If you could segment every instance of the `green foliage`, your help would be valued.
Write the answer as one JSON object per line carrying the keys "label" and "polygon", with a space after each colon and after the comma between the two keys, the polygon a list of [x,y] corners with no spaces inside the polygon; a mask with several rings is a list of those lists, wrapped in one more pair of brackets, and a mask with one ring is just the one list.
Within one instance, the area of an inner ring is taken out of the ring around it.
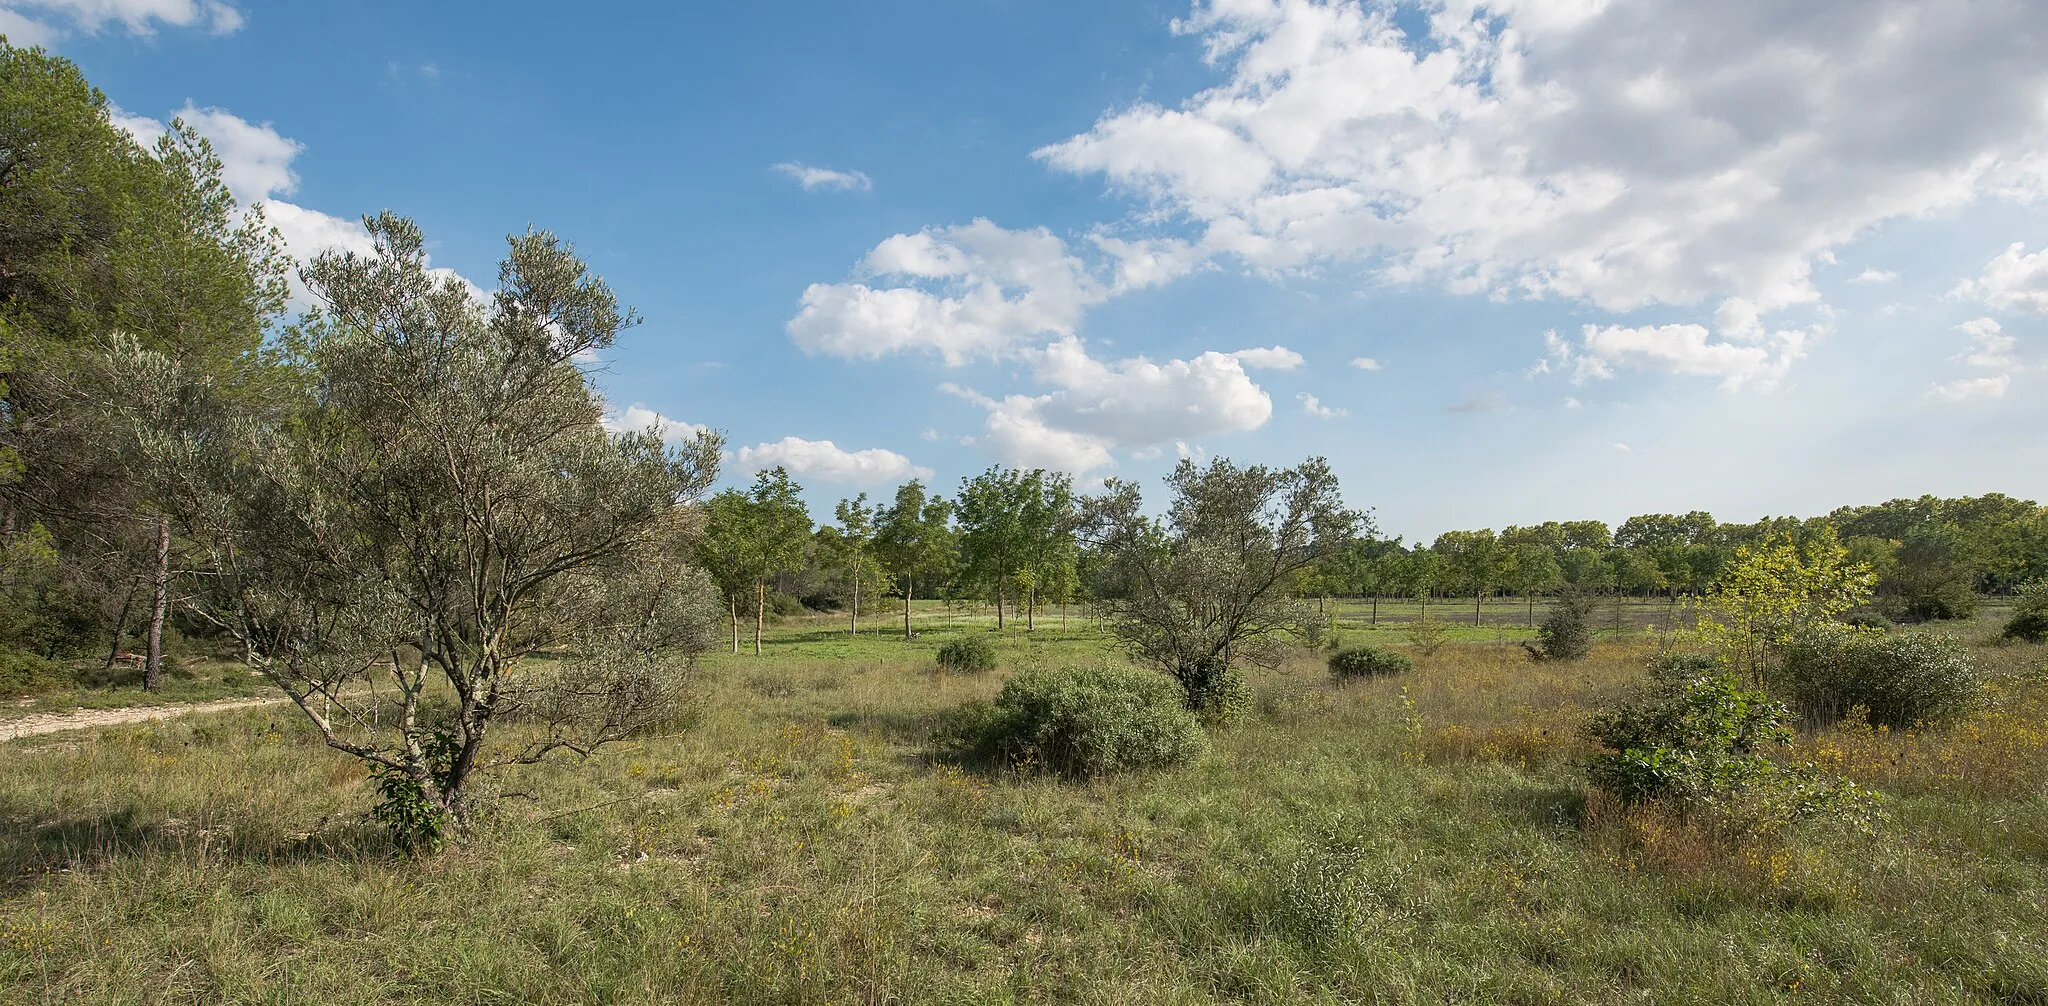
{"label": "green foliage", "polygon": [[1844,614],[1841,619],[1842,623],[1853,628],[1880,631],[1888,631],[1896,627],[1896,622],[1873,608],[1860,608]]}
{"label": "green foliage", "polygon": [[936,657],[938,668],[949,673],[981,673],[994,670],[997,665],[997,654],[995,646],[985,634],[974,632],[949,640],[940,646]]}
{"label": "green foliage", "polygon": [[0,648],[0,695],[29,695],[63,687],[73,683],[73,677],[61,663],[30,653]]}
{"label": "green foliage", "polygon": [[2003,638],[2032,642],[2048,642],[2048,579],[2036,579],[2021,585],[2016,589],[2016,603],[2014,613],[2001,631]]}
{"label": "green foliage", "polygon": [[1791,645],[1771,682],[1789,697],[1802,714],[1818,722],[1831,723],[1853,708],[1862,707],[1870,723],[1897,728],[1949,720],[1975,707],[1982,698],[1982,679],[1965,645],[1953,636],[1922,631],[1887,635],[1851,630],[1817,631]]}
{"label": "green foliage", "polygon": [[447,836],[450,815],[430,794],[430,785],[437,791],[447,788],[454,760],[462,745],[452,731],[443,729],[427,732],[422,740],[424,759],[423,769],[429,781],[423,781],[411,771],[394,765],[370,763],[370,780],[379,797],[368,813],[371,819],[384,827],[400,850],[411,853],[430,853],[440,850]]}
{"label": "green foliage", "polygon": [[1449,628],[1443,621],[1431,616],[1424,616],[1409,623],[1407,633],[1410,643],[1425,656],[1434,656],[1443,645],[1448,642]]}
{"label": "green foliage", "polygon": [[1574,661],[1584,659],[1591,651],[1594,639],[1594,632],[1589,622],[1590,602],[1576,596],[1567,598],[1554,607],[1541,623],[1538,630],[1538,640],[1534,646],[1525,645],[1534,659],[1550,661]]}
{"label": "green foliage", "polygon": [[1740,548],[1704,601],[1702,616],[1693,634],[1705,646],[1718,650],[1733,667],[1763,678],[1782,649],[1814,627],[1830,623],[1868,601],[1876,576],[1866,567],[1852,562],[1832,527],[1824,524],[1800,537],[1779,532]]}
{"label": "green foliage", "polygon": [[1338,652],[1329,657],[1328,665],[1330,672],[1340,680],[1358,678],[1383,677],[1407,673],[1413,669],[1413,661],[1407,656],[1369,646],[1346,649]]}
{"label": "green foliage", "polygon": [[1089,776],[1125,770],[1162,767],[1188,761],[1206,749],[1206,738],[1175,683],[1157,674],[1137,669],[1105,665],[1020,671],[1004,684],[983,727],[983,748],[1015,764],[1041,768],[1072,776]]}
{"label": "green foliage", "polygon": [[1722,664],[1714,654],[1685,650],[1671,650],[1659,654],[1651,660],[1647,668],[1650,679],[1657,682],[1681,682],[1716,673]]}
{"label": "green foliage", "polygon": [[1808,766],[1789,766],[1767,757],[1766,750],[1790,743],[1789,710],[1763,693],[1743,685],[1732,675],[1723,673],[1668,679],[1614,708],[1595,714],[1584,730],[1606,750],[1588,760],[1588,774],[1594,785],[1628,802],[1656,801],[1738,831],[1770,831],[1813,816],[1828,816],[1866,827],[1876,813],[1875,796]]}
{"label": "green foliage", "polygon": [[1204,722],[1219,725],[1239,721],[1255,707],[1255,698],[1242,672],[1217,658],[1197,665],[1179,679],[1187,707]]}

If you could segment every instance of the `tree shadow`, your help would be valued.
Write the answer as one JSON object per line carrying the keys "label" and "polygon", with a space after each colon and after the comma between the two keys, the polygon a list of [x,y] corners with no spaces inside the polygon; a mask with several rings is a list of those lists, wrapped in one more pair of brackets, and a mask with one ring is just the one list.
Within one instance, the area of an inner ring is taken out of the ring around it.
{"label": "tree shadow", "polygon": [[143,821],[135,808],[127,807],[99,814],[51,818],[17,804],[0,806],[0,897],[11,897],[33,888],[55,873],[96,871],[120,859],[158,856],[192,858],[211,863],[279,865],[344,860],[386,859],[401,855],[385,830],[363,820],[321,821],[308,832],[288,833],[265,826],[249,827],[244,821],[210,827],[176,818]]}

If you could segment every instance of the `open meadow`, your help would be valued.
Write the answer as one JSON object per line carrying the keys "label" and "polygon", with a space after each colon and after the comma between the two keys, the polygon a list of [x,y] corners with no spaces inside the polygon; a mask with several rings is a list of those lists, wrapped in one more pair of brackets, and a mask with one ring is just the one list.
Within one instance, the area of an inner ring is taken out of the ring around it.
{"label": "open meadow", "polygon": [[[1940,732],[1884,731],[1851,725],[1802,734],[1785,757],[1824,763],[1885,794],[1886,817],[1868,837],[1822,825],[1730,842],[1668,817],[1587,796],[1580,723],[1639,677],[1658,636],[1609,633],[1582,663],[1532,663],[1511,634],[1449,643],[1407,675],[1339,685],[1307,651],[1253,677],[1255,713],[1212,732],[1209,752],[1186,766],[1080,781],[947,758],[949,711],[993,693],[1017,668],[1122,659],[1079,611],[1003,634],[995,673],[936,674],[939,642],[990,628],[985,613],[922,606],[914,642],[891,635],[885,610],[851,640],[842,621],[821,615],[772,628],[765,653],[704,659],[689,723],[679,729],[497,776],[477,835],[426,859],[402,855],[365,815],[373,796],[356,761],[331,752],[289,706],[18,740],[0,747],[0,1001],[27,1003],[520,1003],[1501,1002],[1505,1003],[2048,1002],[2048,645],[1979,646],[1992,704]],[[1399,613],[1383,607],[1375,641],[1400,646]],[[1351,601],[1338,618],[1347,638],[1371,635]],[[1992,636],[1990,615],[1963,632]]]}

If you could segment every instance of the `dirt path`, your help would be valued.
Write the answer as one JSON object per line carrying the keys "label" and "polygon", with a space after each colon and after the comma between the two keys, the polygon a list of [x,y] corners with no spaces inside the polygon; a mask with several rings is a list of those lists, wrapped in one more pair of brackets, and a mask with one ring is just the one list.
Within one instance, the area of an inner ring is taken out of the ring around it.
{"label": "dirt path", "polygon": [[281,698],[223,700],[210,702],[106,709],[88,709],[59,714],[34,714],[13,720],[0,721],[0,743],[22,737],[71,730],[125,724],[279,703],[287,700]]}

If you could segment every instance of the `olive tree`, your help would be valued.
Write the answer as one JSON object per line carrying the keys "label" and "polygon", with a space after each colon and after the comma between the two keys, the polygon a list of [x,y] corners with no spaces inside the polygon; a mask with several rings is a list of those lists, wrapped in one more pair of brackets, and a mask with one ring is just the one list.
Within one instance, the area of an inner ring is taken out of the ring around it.
{"label": "olive tree", "polygon": [[1112,617],[1114,633],[1138,660],[1164,671],[1181,684],[1190,707],[1207,712],[1227,693],[1234,662],[1269,664],[1277,659],[1279,634],[1294,627],[1296,613],[1288,595],[1297,573],[1338,552],[1371,526],[1366,515],[1344,508],[1338,482],[1325,460],[1313,457],[1292,468],[1242,467],[1220,457],[1202,468],[1185,458],[1165,481],[1174,496],[1163,518],[1147,516],[1136,484],[1110,479],[1103,494],[1084,500],[1082,533],[1101,554],[1096,595]]}
{"label": "olive tree", "polygon": [[606,431],[599,399],[578,364],[633,321],[565,245],[545,232],[514,236],[488,305],[460,280],[428,271],[419,229],[390,213],[367,221],[375,252],[322,254],[302,274],[323,307],[287,342],[297,378],[266,417],[194,406],[196,382],[176,380],[176,361],[142,351],[134,355],[138,387],[164,389],[138,411],[136,426],[158,468],[184,483],[166,494],[187,535],[205,549],[209,566],[188,606],[238,639],[250,664],[282,688],[330,746],[368,762],[385,799],[379,810],[405,842],[466,831],[477,774],[565,750],[584,754],[663,720],[689,654],[711,646],[716,593],[689,557],[698,518],[693,500],[714,480],[720,442],[709,433],[672,448],[656,433]]}

